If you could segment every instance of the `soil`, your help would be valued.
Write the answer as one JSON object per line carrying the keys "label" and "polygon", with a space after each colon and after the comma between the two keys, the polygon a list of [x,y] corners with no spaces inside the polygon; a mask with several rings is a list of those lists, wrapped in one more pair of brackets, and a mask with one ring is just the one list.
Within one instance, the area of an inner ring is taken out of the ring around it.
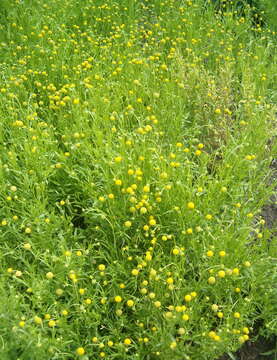
{"label": "soil", "polygon": [[273,335],[273,337],[269,339],[265,339],[264,337],[259,337],[254,343],[248,342],[243,345],[241,349],[231,356],[225,355],[217,360],[277,360],[277,337]]}
{"label": "soil", "polygon": [[[276,186],[274,194],[270,198],[268,203],[263,207],[262,212],[262,216],[266,222],[265,226],[272,230],[272,236],[276,236],[277,234],[276,230],[277,226],[277,186]],[[271,170],[271,175],[269,181],[270,185],[277,182],[277,158],[272,160],[272,162],[270,166]]]}

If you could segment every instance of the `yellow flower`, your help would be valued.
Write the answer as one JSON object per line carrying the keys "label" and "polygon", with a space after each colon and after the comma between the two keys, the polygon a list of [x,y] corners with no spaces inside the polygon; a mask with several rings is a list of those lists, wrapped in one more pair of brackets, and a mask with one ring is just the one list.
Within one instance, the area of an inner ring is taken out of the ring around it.
{"label": "yellow flower", "polygon": [[225,276],[225,271],[221,270],[219,272],[218,270],[218,275],[220,278],[224,278]]}
{"label": "yellow flower", "polygon": [[116,156],[118,157],[115,157],[114,161],[118,163],[122,161],[123,158],[120,156]]}
{"label": "yellow flower", "polygon": [[159,301],[155,301],[154,304],[154,306],[158,308],[161,307],[161,302]]}
{"label": "yellow flower", "polygon": [[208,282],[210,284],[214,284],[216,281],[217,280],[213,277],[209,277]]}
{"label": "yellow flower", "polygon": [[131,221],[127,221],[124,223],[125,227],[130,228],[132,226],[132,222]]}
{"label": "yellow flower", "polygon": [[179,249],[175,248],[172,250],[172,252],[174,255],[178,255],[180,253]]}
{"label": "yellow flower", "polygon": [[36,316],[34,318],[34,322],[39,325],[40,324],[42,323],[42,319],[40,317]]}
{"label": "yellow flower", "polygon": [[82,347],[80,347],[76,349],[76,354],[80,356],[84,355],[85,353],[85,349]]}
{"label": "yellow flower", "polygon": [[116,179],[115,181],[114,179],[115,185],[120,186],[122,185],[122,181],[120,179]]}
{"label": "yellow flower", "polygon": [[184,299],[186,302],[190,302],[192,300],[192,296],[188,294],[186,295],[185,295]]}
{"label": "yellow flower", "polygon": [[120,303],[122,301],[122,297],[120,296],[116,296],[115,295],[114,300],[116,303]]}
{"label": "yellow flower", "polygon": [[192,202],[188,202],[187,205],[188,209],[194,209],[195,208],[195,204]]}
{"label": "yellow flower", "polygon": [[140,209],[140,213],[143,214],[147,213],[147,209],[145,207],[141,207]]}
{"label": "yellow flower", "polygon": [[244,336],[240,336],[239,339],[239,340],[240,343],[244,343],[245,341],[245,340]]}
{"label": "yellow flower", "polygon": [[134,305],[134,301],[132,300],[128,300],[127,303],[128,308],[129,307],[133,307]]}
{"label": "yellow flower", "polygon": [[23,246],[25,250],[30,250],[31,248],[31,244],[27,243],[26,242]]}
{"label": "yellow flower", "polygon": [[48,326],[51,327],[55,327],[56,325],[56,321],[55,320],[51,320],[48,322]]}
{"label": "yellow flower", "polygon": [[132,273],[132,275],[136,276],[140,273],[139,272],[137,269],[133,269],[131,273]]}
{"label": "yellow flower", "polygon": [[72,101],[74,105],[76,105],[80,103],[80,99],[78,98],[74,98],[76,99],[72,99],[74,100]]}
{"label": "yellow flower", "polygon": [[170,346],[171,349],[175,349],[177,345],[177,343],[175,341],[171,343]]}
{"label": "yellow flower", "polygon": [[214,255],[213,251],[209,250],[209,252],[208,250],[206,254],[208,257],[212,257]]}
{"label": "yellow flower", "polygon": [[131,339],[127,338],[125,339],[124,340],[124,344],[126,345],[130,345],[131,343]]}
{"label": "yellow flower", "polygon": [[218,305],[214,304],[211,306],[211,308],[213,311],[217,311],[218,309]]}
{"label": "yellow flower", "polygon": [[54,276],[55,275],[51,272],[48,272],[46,275],[47,280],[48,279],[52,279]]}

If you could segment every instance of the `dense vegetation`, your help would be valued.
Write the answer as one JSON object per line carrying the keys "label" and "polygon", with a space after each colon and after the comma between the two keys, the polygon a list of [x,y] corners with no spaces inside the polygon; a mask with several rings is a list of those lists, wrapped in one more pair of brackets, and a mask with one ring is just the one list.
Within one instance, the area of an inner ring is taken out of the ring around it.
{"label": "dense vegetation", "polygon": [[257,335],[257,322],[264,335],[277,334],[276,242],[260,213],[275,186],[269,179],[269,166],[276,151],[276,38],[274,16],[275,2],[268,0],[262,2],[185,0],[24,0],[2,0],[0,4],[0,57],[1,61],[0,108],[1,119],[0,192],[0,356],[1,360],[63,360],[67,359],[156,360],[212,360],[224,353],[234,351]]}

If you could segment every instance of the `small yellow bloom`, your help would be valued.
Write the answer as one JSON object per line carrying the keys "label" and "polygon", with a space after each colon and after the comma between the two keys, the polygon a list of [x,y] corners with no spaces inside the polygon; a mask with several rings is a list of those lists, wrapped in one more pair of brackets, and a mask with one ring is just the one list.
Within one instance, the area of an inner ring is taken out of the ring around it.
{"label": "small yellow bloom", "polygon": [[216,281],[215,277],[209,277],[208,282],[210,284],[214,284]]}
{"label": "small yellow bloom", "polygon": [[225,271],[221,270],[219,272],[218,270],[218,275],[220,278],[224,278],[226,274]]}
{"label": "small yellow bloom", "polygon": [[141,207],[140,209],[140,213],[143,214],[147,213],[147,209],[145,207]]}
{"label": "small yellow bloom", "polygon": [[115,162],[120,163],[121,162],[123,158],[120,156],[116,156],[118,157],[115,157],[114,161],[115,159]]}
{"label": "small yellow bloom", "polygon": [[184,299],[186,302],[190,302],[192,300],[192,296],[188,294],[189,295],[185,295]]}
{"label": "small yellow bloom", "polygon": [[115,182],[115,185],[120,186],[122,185],[122,181],[119,179],[117,179],[113,182]]}
{"label": "small yellow bloom", "polygon": [[178,255],[180,253],[179,249],[175,248],[172,250],[173,255]]}
{"label": "small yellow bloom", "polygon": [[48,272],[46,275],[47,280],[48,279],[52,279],[54,276],[55,275],[51,272]]}
{"label": "small yellow bloom", "polygon": [[80,356],[84,355],[85,353],[85,349],[82,347],[80,347],[76,349],[76,354]]}
{"label": "small yellow bloom", "polygon": [[139,272],[137,269],[133,269],[131,273],[132,273],[132,275],[136,276],[140,273]]}
{"label": "small yellow bloom", "polygon": [[127,338],[125,339],[124,340],[124,344],[126,345],[130,345],[131,343],[131,339]]}
{"label": "small yellow bloom", "polygon": [[160,308],[161,306],[161,302],[159,301],[155,301],[154,304],[155,307]]}
{"label": "small yellow bloom", "polygon": [[191,210],[195,208],[195,204],[192,202],[188,202],[187,205],[188,209],[192,209]]}
{"label": "small yellow bloom", "polygon": [[56,325],[56,321],[55,320],[51,320],[48,322],[48,326],[51,327],[55,327]]}
{"label": "small yellow bloom", "polygon": [[72,101],[74,105],[76,105],[80,103],[80,99],[78,98],[74,98],[76,99],[72,99],[74,100]]}
{"label": "small yellow bloom", "polygon": [[128,308],[129,307],[133,307],[134,305],[134,301],[132,300],[128,300],[127,303]]}
{"label": "small yellow bloom", "polygon": [[30,250],[31,248],[31,244],[29,243],[25,243],[23,246],[25,250]]}
{"label": "small yellow bloom", "polygon": [[132,226],[132,222],[131,221],[127,221],[124,223],[125,227],[130,228]]}
{"label": "small yellow bloom", "polygon": [[171,343],[170,346],[171,349],[175,349],[177,347],[177,343],[175,341]]}
{"label": "small yellow bloom", "polygon": [[42,319],[40,317],[36,316],[34,318],[34,322],[39,325],[42,324]]}

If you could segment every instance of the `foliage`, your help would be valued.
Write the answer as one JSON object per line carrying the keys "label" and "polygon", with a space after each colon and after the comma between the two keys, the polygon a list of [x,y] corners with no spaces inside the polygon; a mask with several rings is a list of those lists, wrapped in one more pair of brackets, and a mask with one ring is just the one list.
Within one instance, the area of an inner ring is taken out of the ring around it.
{"label": "foliage", "polygon": [[269,166],[277,146],[273,141],[276,110],[276,56],[273,30],[266,21],[253,21],[255,9],[245,6],[243,14],[231,3],[218,10],[212,1],[64,0],[1,1],[0,50],[1,63],[0,110],[1,121],[0,136],[0,179],[1,183],[0,234],[0,285],[1,359],[5,360],[124,359],[173,360],[215,359],[223,353],[236,350],[246,341],[251,341],[255,320],[263,319],[266,334],[276,333],[276,293],[273,288],[276,262],[274,243],[261,215],[261,209],[271,194],[274,184],[267,186]]}

